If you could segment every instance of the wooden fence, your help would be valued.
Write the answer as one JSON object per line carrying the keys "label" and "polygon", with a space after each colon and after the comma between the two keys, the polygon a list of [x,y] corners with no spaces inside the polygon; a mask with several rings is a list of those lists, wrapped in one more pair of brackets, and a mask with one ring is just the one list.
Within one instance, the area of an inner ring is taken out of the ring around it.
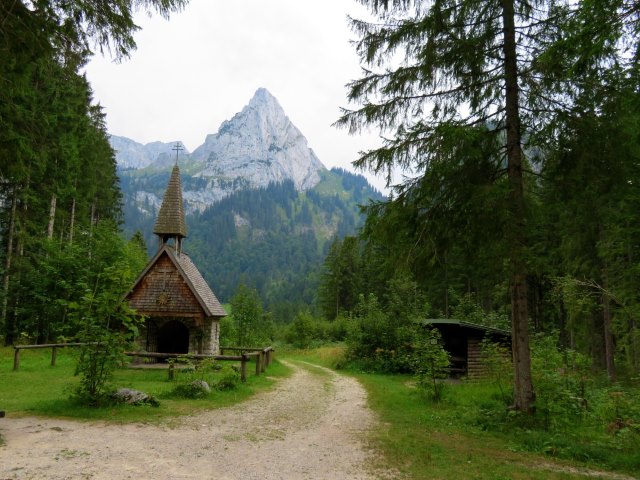
{"label": "wooden fence", "polygon": [[[240,355],[221,355],[189,354],[176,354],[149,352],[123,352],[127,356],[143,358],[160,358],[164,359],[171,358],[182,358],[198,360],[209,359],[224,361],[235,361],[241,363],[241,380],[246,383],[247,375],[247,364],[255,357],[255,375],[259,375],[264,372],[268,366],[272,363],[274,350],[272,346],[261,349],[254,348],[224,347],[220,348],[221,353],[225,351],[239,351]],[[174,364],[170,362],[168,375],[171,380],[174,376]]]}
{"label": "wooden fence", "polygon": [[[57,357],[57,348],[76,347],[85,345],[89,345],[86,343],[56,343],[54,344],[26,345],[14,345],[14,361],[13,370],[15,371],[19,370],[20,362],[20,351],[26,349],[37,349],[50,348],[52,349],[51,362],[51,366],[55,366]],[[95,343],[89,343],[92,344],[97,344]]]}
{"label": "wooden fence", "polygon": [[[241,380],[246,383],[247,375],[247,364],[255,357],[255,374],[259,375],[264,372],[268,366],[273,362],[274,348],[270,346],[265,348],[225,347],[220,348],[221,355],[187,354],[161,353],[151,352],[122,352],[127,356],[143,358],[185,358],[197,360],[208,359],[213,359],[223,361],[235,361],[241,363]],[[58,343],[56,344],[28,345],[14,345],[14,360],[13,371],[19,370],[20,362],[20,351],[26,349],[33,349],[52,348],[51,365],[55,367],[58,348],[73,347],[88,345],[87,343]],[[169,363],[169,377],[171,380],[174,376],[174,363]],[[238,355],[222,355],[226,351],[240,352]]]}

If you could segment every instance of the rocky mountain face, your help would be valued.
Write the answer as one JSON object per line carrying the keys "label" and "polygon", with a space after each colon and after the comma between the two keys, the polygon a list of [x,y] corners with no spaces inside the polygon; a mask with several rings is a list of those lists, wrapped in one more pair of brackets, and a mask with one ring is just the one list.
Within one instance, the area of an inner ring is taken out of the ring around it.
{"label": "rocky mountain face", "polygon": [[[189,211],[201,211],[238,190],[266,187],[270,184],[291,180],[298,191],[303,191],[313,187],[320,181],[320,173],[326,169],[309,146],[305,137],[293,124],[275,98],[265,88],[259,88],[248,105],[231,119],[223,122],[216,133],[207,136],[204,143],[190,154],[186,149],[179,154],[181,170],[188,173],[191,178],[200,180],[184,186],[185,207]],[[176,142],[167,143],[155,142],[143,145],[124,137],[111,136],[111,144],[115,150],[119,170],[143,170],[135,175],[151,174],[170,167],[175,158],[172,149]],[[137,193],[140,201],[159,205],[158,192],[140,189]]]}
{"label": "rocky mountain face", "polygon": [[172,165],[172,150],[177,142],[183,148],[180,155],[189,155],[188,151],[182,142],[176,141],[167,143],[156,141],[144,145],[134,141],[126,137],[112,135],[110,138],[111,147],[116,151],[116,156],[118,168],[122,170],[133,169],[142,169],[153,165],[156,167],[166,167]]}
{"label": "rocky mountain face", "polygon": [[[217,133],[207,136],[204,143],[192,152],[182,151],[179,158],[188,236],[184,247],[221,300],[229,301],[240,282],[256,288],[277,321],[290,321],[300,308],[312,304],[318,278],[317,272],[333,239],[353,234],[363,221],[359,206],[382,198],[363,177],[338,169],[327,170],[309,147],[305,138],[287,117],[275,98],[266,89],[259,89],[246,107],[232,118],[222,123]],[[157,250],[157,240],[152,232],[175,158],[174,143],[155,142],[143,145],[126,138],[113,136],[110,141],[117,152],[120,182],[124,203],[124,232],[130,237],[138,230],[142,233],[151,255]]]}

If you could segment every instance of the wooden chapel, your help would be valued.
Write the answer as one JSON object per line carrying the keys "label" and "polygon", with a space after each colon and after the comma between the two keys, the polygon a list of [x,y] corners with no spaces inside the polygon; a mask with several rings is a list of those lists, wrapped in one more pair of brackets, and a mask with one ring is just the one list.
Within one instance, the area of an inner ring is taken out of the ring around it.
{"label": "wooden chapel", "polygon": [[219,320],[227,314],[193,262],[182,250],[182,243],[187,234],[183,204],[180,172],[176,160],[156,221],[153,233],[159,237],[159,249],[136,280],[125,298],[129,305],[146,318],[137,341],[141,349],[148,352],[171,353],[191,353],[213,355],[219,354]]}

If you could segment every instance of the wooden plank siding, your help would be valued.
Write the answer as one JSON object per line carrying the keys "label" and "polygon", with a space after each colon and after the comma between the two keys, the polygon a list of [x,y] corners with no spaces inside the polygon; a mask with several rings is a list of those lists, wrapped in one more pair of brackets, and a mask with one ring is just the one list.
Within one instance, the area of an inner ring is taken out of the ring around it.
{"label": "wooden plank siding", "polygon": [[173,263],[167,255],[162,255],[134,288],[128,297],[129,305],[140,313],[149,316],[156,317],[171,316],[190,317],[196,319],[198,324],[202,325],[205,315],[199,302]]}

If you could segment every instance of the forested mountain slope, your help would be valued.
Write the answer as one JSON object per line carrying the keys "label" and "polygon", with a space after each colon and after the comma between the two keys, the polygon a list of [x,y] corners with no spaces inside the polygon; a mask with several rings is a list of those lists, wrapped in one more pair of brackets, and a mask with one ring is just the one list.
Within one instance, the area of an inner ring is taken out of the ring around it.
{"label": "forested mountain slope", "polygon": [[[353,234],[362,223],[359,205],[368,204],[371,199],[382,199],[381,194],[373,189],[363,177],[338,169],[321,172],[321,181],[313,188],[306,191],[297,191],[292,180],[269,184],[266,188],[241,190],[204,209],[187,214],[188,237],[183,247],[192,257],[205,277],[222,301],[228,301],[240,282],[256,287],[278,321],[287,321],[302,304],[312,304],[317,287],[317,273],[332,240]],[[130,236],[137,230],[142,231],[150,253],[155,251],[157,242],[152,233],[158,207],[147,202],[141,209],[136,197],[140,187],[160,192],[166,187],[169,173],[165,171],[148,177],[130,176],[121,171],[121,184],[124,197],[125,232]],[[184,188],[199,180],[183,173],[182,180]]]}

